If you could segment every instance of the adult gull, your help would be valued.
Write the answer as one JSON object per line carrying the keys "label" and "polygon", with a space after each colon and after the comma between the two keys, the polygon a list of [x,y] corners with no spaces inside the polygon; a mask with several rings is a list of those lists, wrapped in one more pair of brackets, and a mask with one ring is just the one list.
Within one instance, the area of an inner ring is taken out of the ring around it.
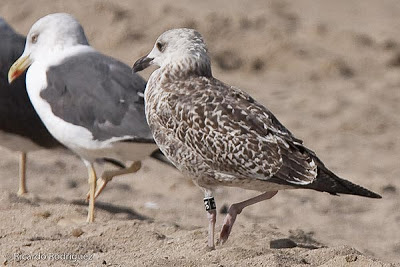
{"label": "adult gull", "polygon": [[[60,142],[80,156],[88,170],[90,188],[89,193],[89,204],[88,221],[92,222],[94,218],[94,202],[96,197],[113,176],[135,172],[140,169],[140,161],[150,154],[157,148],[145,119],[143,91],[146,83],[139,75],[132,75],[130,67],[110,57],[103,55],[89,45],[83,29],[77,20],[69,14],[61,13],[47,15],[40,19],[33,25],[28,34],[24,52],[9,70],[9,81],[11,82],[29,66],[26,76],[27,91],[32,104],[50,133]],[[107,171],[101,178],[101,184],[97,188],[96,175],[94,167],[94,161],[108,159],[120,162],[133,161],[132,165],[124,169],[113,171]]]}
{"label": "adult gull", "polygon": [[25,37],[15,32],[11,27],[4,19],[0,17],[0,114],[0,146],[10,150],[20,152],[19,169],[19,183],[18,196],[27,193],[26,180],[26,171],[27,153],[32,151],[61,147],[60,143],[54,139],[44,126],[32,105],[26,91],[24,79],[20,79],[14,83],[10,85],[7,80],[7,74],[10,67],[23,51],[25,42]]}
{"label": "adult gull", "polygon": [[165,32],[159,37],[150,53],[134,63],[133,71],[139,71],[151,65],[160,67],[151,74],[145,91],[146,117],[155,140],[160,149],[179,170],[192,177],[194,182],[204,191],[204,203],[208,213],[209,223],[208,246],[214,248],[214,233],[216,217],[216,207],[212,191],[217,186],[231,186],[260,191],[262,194],[242,202],[231,205],[225,218],[219,238],[223,244],[228,238],[237,215],[247,206],[273,197],[279,190],[303,188],[332,193],[350,194],[379,199],[379,195],[341,178],[332,173],[315,154],[278,121],[276,117],[266,108],[241,89],[223,83],[212,76],[210,60],[202,37],[197,31],[190,29],[174,29]]}

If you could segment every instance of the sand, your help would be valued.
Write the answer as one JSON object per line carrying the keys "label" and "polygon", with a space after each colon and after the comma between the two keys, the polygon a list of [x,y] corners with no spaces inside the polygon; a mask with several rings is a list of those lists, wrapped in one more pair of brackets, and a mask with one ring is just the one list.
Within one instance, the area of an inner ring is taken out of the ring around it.
{"label": "sand", "polygon": [[[0,149],[0,263],[10,266],[246,266],[400,266],[400,167],[400,2],[396,0],[276,1],[255,0],[251,1],[228,0],[218,1],[101,1],[1,0],[0,13],[19,33],[25,34],[36,20],[51,12],[67,12],[73,14],[82,24],[92,45],[97,49],[130,65],[151,50],[155,40],[164,30],[176,27],[192,27],[200,31],[207,42],[211,56],[214,76],[230,84],[241,87],[274,112],[281,122],[318,154],[328,167],[341,176],[381,194],[381,200],[349,196],[336,197],[329,194],[303,190],[281,192],[272,199],[247,208],[239,215],[230,238],[227,243],[213,251],[206,251],[207,221],[200,190],[178,172],[151,159],[146,159],[139,173],[115,178],[98,199],[95,224],[85,224],[87,209],[84,199],[88,189],[86,169],[78,158],[62,151],[40,151],[29,154],[28,173],[28,196],[17,197],[18,173],[18,153]],[[234,203],[256,195],[256,192],[221,187],[215,195],[219,211]],[[217,229],[221,226],[224,215],[218,212]],[[146,79],[152,69],[141,73]]]}

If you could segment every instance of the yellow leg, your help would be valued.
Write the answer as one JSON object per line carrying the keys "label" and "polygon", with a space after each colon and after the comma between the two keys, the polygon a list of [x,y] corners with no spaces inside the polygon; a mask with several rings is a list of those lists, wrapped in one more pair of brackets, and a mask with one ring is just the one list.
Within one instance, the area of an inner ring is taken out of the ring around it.
{"label": "yellow leg", "polygon": [[[103,190],[108,182],[109,182],[116,176],[128,174],[137,172],[141,167],[141,162],[139,161],[135,161],[137,162],[133,162],[129,168],[127,168],[116,170],[108,170],[103,172],[102,176],[98,180],[98,186],[94,197],[97,198],[99,195]],[[89,199],[90,195],[90,191],[87,195],[87,199]]]}
{"label": "yellow leg", "polygon": [[26,165],[27,155],[25,152],[21,152],[20,156],[19,169],[19,189],[17,193],[19,195],[23,195],[27,193],[26,184]]}
{"label": "yellow leg", "polygon": [[87,165],[89,178],[88,181],[90,189],[89,194],[89,208],[88,213],[87,222],[91,223],[94,222],[94,212],[95,200],[96,184],[96,180],[97,180],[95,171],[92,163],[89,163],[85,165]]}

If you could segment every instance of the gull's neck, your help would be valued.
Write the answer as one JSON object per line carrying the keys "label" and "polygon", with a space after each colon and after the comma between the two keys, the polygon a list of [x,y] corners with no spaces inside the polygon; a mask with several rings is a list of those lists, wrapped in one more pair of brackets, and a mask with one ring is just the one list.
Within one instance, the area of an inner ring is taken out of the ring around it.
{"label": "gull's neck", "polygon": [[167,76],[173,79],[177,79],[183,77],[195,76],[212,77],[211,65],[207,57],[203,60],[198,60],[192,57],[185,57],[178,60],[172,61],[160,67],[160,72]]}
{"label": "gull's neck", "polygon": [[88,45],[82,45],[77,45],[65,47],[61,49],[53,49],[49,51],[44,55],[38,59],[35,60],[35,62],[40,62],[40,63],[48,65],[48,66],[57,65],[63,61],[66,58],[79,55],[84,53],[95,52],[96,50],[90,46]]}

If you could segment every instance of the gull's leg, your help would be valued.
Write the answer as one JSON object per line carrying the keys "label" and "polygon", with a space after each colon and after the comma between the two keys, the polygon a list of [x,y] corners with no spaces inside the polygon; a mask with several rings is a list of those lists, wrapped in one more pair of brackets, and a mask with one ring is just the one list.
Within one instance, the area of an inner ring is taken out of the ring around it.
{"label": "gull's leg", "polygon": [[[108,170],[103,172],[101,176],[102,177],[98,179],[98,186],[95,193],[94,198],[97,198],[99,195],[103,190],[108,182],[110,182],[113,178],[113,177],[126,174],[133,173],[137,172],[141,167],[141,161],[137,161],[132,163],[130,167],[117,170]],[[87,199],[89,199],[90,193],[90,191],[87,195]]]}
{"label": "gull's leg", "polygon": [[23,195],[27,193],[26,184],[26,165],[27,155],[25,152],[21,152],[20,154],[19,169],[19,189],[17,193],[19,195]]}
{"label": "gull's leg", "polygon": [[216,206],[214,198],[212,197],[210,192],[206,191],[204,202],[205,208],[207,212],[207,216],[209,221],[208,230],[208,247],[209,249],[213,249],[215,248],[214,243],[214,237],[215,229],[216,217],[217,213],[216,210]]}
{"label": "gull's leg", "polygon": [[240,214],[244,208],[251,205],[271,198],[276,195],[278,191],[273,191],[271,192],[266,192],[260,195],[238,203],[232,204],[228,210],[228,214],[226,216],[220,233],[220,237],[219,242],[223,244],[224,243],[226,242],[232,229],[234,223],[238,214]]}
{"label": "gull's leg", "polygon": [[92,163],[85,160],[84,160],[86,167],[87,165],[88,173],[88,177],[89,175],[88,181],[90,189],[89,194],[89,207],[87,221],[88,222],[90,223],[94,221],[94,212],[95,198],[96,184],[96,180],[97,180],[95,171]]}

